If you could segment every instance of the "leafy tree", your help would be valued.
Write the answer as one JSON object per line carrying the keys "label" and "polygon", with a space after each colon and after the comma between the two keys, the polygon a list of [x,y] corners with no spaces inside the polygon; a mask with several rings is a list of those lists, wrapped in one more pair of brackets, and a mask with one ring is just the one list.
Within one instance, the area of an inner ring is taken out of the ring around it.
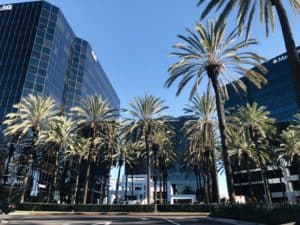
{"label": "leafy tree", "polygon": [[57,120],[58,110],[56,110],[56,105],[54,100],[49,97],[45,98],[41,96],[35,96],[31,94],[29,96],[21,98],[20,102],[13,106],[16,112],[8,113],[5,120],[3,124],[7,126],[4,131],[4,136],[12,136],[18,134],[23,137],[31,137],[31,145],[28,157],[29,166],[28,167],[28,171],[25,177],[23,185],[23,192],[21,196],[21,203],[24,203],[25,197],[28,187],[32,166],[35,162],[35,156],[38,149],[37,142],[38,144],[38,139],[42,130],[47,128],[48,124],[53,121]]}
{"label": "leafy tree", "polygon": [[88,191],[90,175],[91,164],[90,163],[92,159],[93,152],[97,150],[97,140],[103,131],[104,126],[108,120],[115,116],[114,112],[115,110],[110,109],[108,101],[103,100],[101,96],[88,96],[86,100],[82,100],[81,106],[77,106],[70,109],[76,119],[77,124],[81,127],[86,136],[89,140],[90,145],[87,159],[88,163],[88,166],[86,171],[83,203],[86,204],[88,195]]}
{"label": "leafy tree", "polygon": [[[222,151],[226,175],[230,200],[234,202],[234,194],[232,174],[228,153],[228,144],[223,106],[223,102],[227,96],[226,83],[235,80],[232,84],[235,89],[239,88],[246,90],[245,84],[240,79],[234,80],[240,75],[245,75],[246,78],[259,87],[266,82],[265,78],[260,74],[266,72],[266,69],[259,63],[264,59],[251,51],[242,51],[247,47],[258,44],[256,40],[251,38],[237,42],[238,36],[238,29],[234,30],[225,38],[225,31],[226,25],[215,26],[214,21],[208,21],[206,27],[198,23],[196,26],[196,33],[187,28],[188,36],[177,35],[183,42],[174,46],[177,51],[170,53],[180,59],[169,68],[170,75],[165,84],[168,88],[173,84],[175,80],[180,79],[176,95],[179,95],[188,82],[193,81],[193,85],[190,94],[190,99],[195,95],[200,85],[205,80],[212,84],[215,95],[216,107],[218,118],[222,147]],[[246,67],[244,67],[249,65],[256,66],[258,71],[250,70]]]}
{"label": "leafy tree", "polygon": [[[217,27],[225,22],[230,13],[237,11],[237,17],[236,15],[239,31],[240,34],[245,26],[246,28],[246,37],[248,37],[254,17],[256,16],[260,18],[260,20],[265,26],[266,34],[268,37],[270,26],[274,32],[275,24],[274,7],[278,16],[288,56],[288,59],[290,63],[292,75],[295,81],[294,83],[296,91],[300,89],[300,63],[296,47],[291,28],[288,18],[286,8],[283,2],[289,2],[292,9],[298,13],[300,12],[300,4],[299,0],[290,0],[286,1],[278,0],[262,0],[258,1],[254,0],[213,0],[207,1],[203,0],[199,0],[197,5],[201,5],[205,2],[208,2],[201,15],[202,19],[206,17],[209,12],[214,9],[221,10],[217,23]],[[300,100],[300,94],[297,95],[298,103]]]}
{"label": "leafy tree", "polygon": [[154,128],[157,124],[162,122],[160,115],[164,110],[168,108],[164,103],[164,101],[159,98],[147,94],[143,97],[136,97],[133,102],[129,103],[130,109],[125,110],[130,117],[125,119],[125,123],[126,123],[129,131],[133,134],[143,138],[144,146],[145,144],[147,163],[147,203],[150,204],[151,192],[150,186],[151,168],[151,135],[153,134]]}

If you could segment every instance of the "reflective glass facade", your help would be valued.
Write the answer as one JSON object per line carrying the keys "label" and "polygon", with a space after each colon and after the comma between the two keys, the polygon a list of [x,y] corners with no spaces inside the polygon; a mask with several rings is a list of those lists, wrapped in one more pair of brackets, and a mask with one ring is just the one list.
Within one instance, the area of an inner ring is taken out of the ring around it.
{"label": "reflective glass facade", "polygon": [[107,77],[96,56],[88,42],[79,38],[75,38],[73,42],[70,56],[66,79],[63,102],[65,107],[65,111],[67,111],[72,107],[76,105],[80,102],[80,99],[85,98],[90,95],[94,95],[99,94],[99,90],[101,90],[101,96],[105,99],[109,100],[111,107],[115,108],[119,108],[120,104],[120,101],[112,86]]}
{"label": "reflective glass facade", "polygon": [[30,2],[4,5],[0,5],[0,122],[2,122],[6,114],[12,111],[12,105],[20,101],[21,96],[26,96],[30,93],[51,96],[59,103],[65,103],[67,108],[79,103],[82,98],[92,94],[99,94],[110,102],[111,106],[119,109],[120,101],[95,55],[87,41],[77,38],[60,10],[56,7],[44,1]]}
{"label": "reflective glass facade", "polygon": [[[299,95],[300,90],[296,90],[295,87],[294,81],[290,72],[290,66],[286,54],[282,54],[270,60],[263,64],[268,70],[268,72],[265,76],[268,81],[269,82],[260,89],[256,88],[253,84],[251,84],[243,78],[240,79],[244,80],[248,90],[247,89],[248,94],[247,95],[235,92],[230,85],[227,85],[228,90],[229,94],[229,100],[225,104],[225,108],[233,108],[239,105],[245,105],[247,101],[248,103],[256,102],[262,106],[266,106],[268,111],[271,113],[271,117],[275,118],[277,122],[284,123],[290,122],[294,119],[294,115],[299,111],[300,106],[297,102],[296,96]],[[298,47],[298,53],[300,53],[300,47]]]}

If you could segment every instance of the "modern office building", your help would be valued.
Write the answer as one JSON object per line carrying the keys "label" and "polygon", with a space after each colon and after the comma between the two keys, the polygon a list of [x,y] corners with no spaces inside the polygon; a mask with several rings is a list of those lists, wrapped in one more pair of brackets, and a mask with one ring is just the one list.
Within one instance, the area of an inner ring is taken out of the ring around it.
{"label": "modern office building", "polygon": [[[247,102],[251,103],[256,102],[261,106],[266,106],[268,111],[270,111],[270,116],[276,119],[277,126],[281,129],[284,128],[294,120],[294,115],[300,111],[300,104],[297,100],[297,98],[300,94],[300,89],[294,88],[300,85],[300,84],[295,85],[295,83],[290,72],[290,67],[286,52],[269,60],[263,64],[268,70],[268,72],[265,76],[268,81],[269,82],[260,89],[257,88],[243,77],[241,78],[247,86],[247,94],[237,93],[235,92],[230,84],[227,85],[229,97],[229,100],[225,104],[225,109],[230,109],[235,110],[237,105],[244,106]],[[269,186],[273,202],[274,201],[280,201],[284,199],[292,202],[300,198],[300,189],[299,182],[300,178],[297,176],[296,167],[295,165],[286,165],[286,168],[279,170],[272,167],[268,167],[267,174]],[[249,196],[251,188],[256,197],[261,200],[265,197],[260,169],[256,168],[252,168],[249,175],[246,170],[238,171],[234,171],[234,186],[237,195],[244,195]],[[300,47],[296,48],[300,56]]]}
{"label": "modern office building", "polygon": [[30,93],[51,96],[66,109],[79,103],[81,98],[94,94],[99,94],[110,102],[111,106],[115,108],[119,108],[120,101],[98,60],[95,53],[87,41],[77,38],[61,11],[56,7],[44,1],[31,2],[1,5],[0,8],[0,117],[0,122],[2,122],[6,114],[12,111],[12,105],[20,101],[21,97],[26,96]]}
{"label": "modern office building", "polygon": [[[276,119],[277,123],[288,123],[294,120],[294,116],[300,109],[300,103],[297,102],[297,95],[300,95],[300,89],[297,90],[293,79],[290,71],[290,67],[289,63],[287,59],[287,55],[288,54],[284,53],[269,60],[263,64],[267,68],[268,72],[265,76],[268,82],[266,85],[259,89],[252,84],[247,80],[245,78],[241,78],[245,83],[247,87],[247,94],[238,93],[234,90],[230,84],[227,85],[228,90],[229,100],[225,104],[225,109],[234,108],[238,105],[244,105],[248,102],[251,103],[256,102],[262,106],[266,106],[270,112],[270,116]],[[300,47],[298,47],[298,52],[300,56]]]}
{"label": "modern office building", "polygon": [[[13,105],[19,102],[21,98],[30,94],[46,96],[50,96],[55,99],[60,107],[66,112],[73,106],[80,104],[81,99],[91,95],[100,95],[109,102],[111,107],[118,109],[120,106],[120,100],[105,73],[95,53],[88,42],[76,36],[60,9],[44,1],[34,1],[30,2],[0,5],[0,124],[4,121],[5,115],[13,110]],[[40,173],[35,176],[33,182],[32,190],[36,188],[37,191],[45,186],[44,183],[50,182],[53,177],[53,166],[51,167],[52,160],[47,158],[40,168]],[[3,142],[3,137],[2,133],[3,127],[4,126],[0,125],[0,138]],[[34,191],[32,195],[37,194]]]}

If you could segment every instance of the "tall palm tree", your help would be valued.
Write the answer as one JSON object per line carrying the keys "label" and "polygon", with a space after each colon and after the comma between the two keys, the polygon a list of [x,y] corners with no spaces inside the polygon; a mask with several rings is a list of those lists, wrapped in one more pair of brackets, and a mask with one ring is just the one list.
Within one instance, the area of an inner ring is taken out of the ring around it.
{"label": "tall palm tree", "polygon": [[[206,26],[199,24],[196,25],[196,32],[187,29],[188,35],[186,36],[181,35],[177,36],[184,42],[174,46],[177,51],[171,53],[179,58],[178,62],[174,63],[169,69],[170,77],[166,80],[165,86],[170,87],[176,79],[181,79],[178,86],[177,95],[179,95],[188,82],[194,80],[193,86],[190,93],[190,98],[195,95],[201,83],[205,80],[211,83],[214,91],[222,146],[222,151],[226,175],[230,200],[234,202],[234,194],[232,174],[228,153],[226,127],[223,107],[224,97],[227,96],[226,83],[234,80],[239,75],[243,75],[258,87],[267,82],[261,74],[267,70],[259,63],[264,59],[253,52],[248,51],[242,52],[246,47],[257,44],[257,40],[250,38],[239,42],[235,42],[238,38],[238,29],[234,30],[225,38],[225,31],[226,25],[216,26],[213,21],[208,21]],[[238,87],[245,90],[246,86],[241,80],[237,79],[232,84],[235,89]],[[249,70],[246,65],[256,66],[258,71]]]}
{"label": "tall palm tree", "polygon": [[[286,1],[278,0],[262,0],[258,1],[254,0],[213,0],[207,1],[203,0],[199,0],[198,5],[208,2],[201,15],[202,19],[206,17],[209,12],[214,9],[222,9],[222,10],[218,18],[217,25],[223,24],[231,12],[237,12],[237,21],[240,34],[246,24],[246,37],[248,37],[251,27],[253,19],[255,16],[259,17],[261,22],[265,25],[266,34],[268,37],[270,25],[274,32],[275,20],[273,6],[274,6],[279,19],[287,53],[290,64],[292,75],[295,81],[293,82],[296,90],[300,90],[300,62],[296,47],[291,28],[284,3],[282,2],[289,2],[293,10],[299,13],[300,11],[300,0],[290,0]],[[300,102],[300,94],[298,94],[297,97],[298,102]]]}
{"label": "tall palm tree", "polygon": [[114,111],[109,106],[109,101],[103,100],[101,96],[90,96],[83,100],[82,99],[81,106],[71,107],[71,111],[76,119],[77,124],[85,130],[86,134],[90,141],[90,145],[89,149],[88,158],[87,156],[88,166],[86,172],[84,195],[83,203],[86,204],[87,200],[90,175],[90,173],[92,156],[93,152],[97,150],[97,139],[101,133],[101,129],[103,129],[104,124],[110,119],[114,116]]}
{"label": "tall palm tree", "polygon": [[171,163],[173,163],[176,157],[176,153],[174,152],[174,148],[173,141],[174,133],[171,128],[171,127],[165,125],[165,126],[158,127],[155,129],[157,129],[152,138],[152,150],[154,154],[154,197],[154,202],[156,205],[157,201],[157,185],[158,171],[159,169],[166,170],[167,170]]}
{"label": "tall palm tree", "polygon": [[195,131],[200,131],[202,137],[203,143],[210,156],[212,163],[211,167],[213,188],[212,192],[214,196],[213,197],[213,201],[218,202],[219,200],[219,195],[217,175],[216,166],[216,159],[215,142],[214,121],[215,112],[216,114],[215,100],[209,89],[203,96],[196,96],[192,98],[191,104],[184,109],[185,113],[189,115],[193,119],[187,120],[184,126],[187,136]]}
{"label": "tall palm tree", "polygon": [[263,106],[259,106],[255,102],[252,104],[247,103],[246,106],[242,106],[237,108],[237,112],[235,117],[232,117],[232,121],[241,129],[248,135],[255,145],[256,153],[260,169],[261,169],[261,174],[268,205],[272,203],[266,175],[266,161],[264,156],[268,142],[266,142],[268,137],[269,139],[273,133],[274,135],[275,126],[274,128],[275,119],[269,117],[270,112],[265,109],[267,108]]}
{"label": "tall palm tree", "polygon": [[42,144],[48,144],[52,146],[53,147],[54,145],[55,153],[55,168],[53,185],[54,189],[55,192],[59,192],[58,183],[58,176],[60,168],[59,157],[60,154],[64,155],[66,150],[69,149],[74,149],[74,140],[73,140],[76,134],[76,130],[77,128],[74,121],[63,116],[60,116],[57,120],[53,121],[48,124],[48,130],[42,131],[39,139],[39,143]]}
{"label": "tall palm tree", "polygon": [[125,122],[130,128],[131,133],[141,134],[143,141],[145,145],[147,161],[147,203],[150,204],[151,194],[150,182],[151,172],[151,160],[150,156],[151,152],[151,136],[153,132],[153,128],[157,123],[161,123],[160,114],[169,107],[164,105],[164,101],[159,98],[147,94],[143,97],[136,97],[133,102],[129,103],[130,109],[124,110],[129,114],[129,118],[125,119]]}
{"label": "tall palm tree", "polygon": [[110,174],[111,168],[113,164],[118,158],[118,151],[120,147],[120,124],[116,121],[110,121],[104,125],[104,132],[101,138],[101,142],[100,147],[102,149],[101,154],[104,161],[104,177],[105,177],[103,189],[102,198],[106,195],[108,197],[109,193],[109,189]]}
{"label": "tall palm tree", "polygon": [[29,181],[31,169],[35,162],[35,156],[37,149],[37,145],[38,139],[42,130],[46,129],[47,125],[53,121],[57,120],[57,116],[59,112],[56,108],[55,101],[49,97],[45,98],[41,96],[35,96],[31,94],[26,97],[21,98],[20,102],[12,107],[16,110],[16,112],[8,113],[4,122],[2,123],[7,126],[4,131],[4,136],[12,136],[18,134],[25,137],[30,135],[31,139],[31,146],[28,157],[28,162],[29,162],[27,174],[25,176],[23,186],[23,190],[20,201],[22,203],[24,202],[26,193],[28,188]]}

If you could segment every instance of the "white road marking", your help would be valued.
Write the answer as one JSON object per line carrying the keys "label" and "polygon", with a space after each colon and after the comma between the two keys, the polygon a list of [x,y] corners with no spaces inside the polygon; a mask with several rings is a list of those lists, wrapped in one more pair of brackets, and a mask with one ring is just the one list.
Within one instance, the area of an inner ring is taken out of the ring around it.
{"label": "white road marking", "polygon": [[176,225],[180,225],[180,224],[173,221],[169,219],[165,218],[164,220],[172,224]]}
{"label": "white road marking", "polygon": [[146,221],[149,219],[147,218],[141,218],[141,220]]}

